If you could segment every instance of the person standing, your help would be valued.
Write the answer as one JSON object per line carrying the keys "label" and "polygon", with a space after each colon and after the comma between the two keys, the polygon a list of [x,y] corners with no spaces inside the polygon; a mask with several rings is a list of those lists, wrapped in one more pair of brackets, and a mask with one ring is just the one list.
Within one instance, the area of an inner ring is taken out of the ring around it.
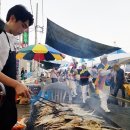
{"label": "person standing", "polygon": [[76,77],[75,77],[77,72],[76,71],[74,67],[73,66],[70,70],[70,72],[68,74],[69,87],[71,90],[72,97],[76,97],[77,95],[77,90],[76,81]]}
{"label": "person standing", "polygon": [[54,66],[50,73],[50,77],[52,81],[52,83],[59,81],[58,80],[58,75],[57,71],[55,67]]}
{"label": "person standing", "polygon": [[87,97],[87,93],[90,93],[88,92],[89,88],[89,82],[90,74],[87,68],[85,63],[83,63],[82,66],[82,70],[80,72],[80,81],[82,96],[82,101],[84,105],[86,102]]}
{"label": "person standing", "polygon": [[25,81],[28,77],[28,73],[26,69],[24,72],[24,79]]}
{"label": "person standing", "polygon": [[17,112],[15,98],[16,94],[19,95],[29,98],[30,98],[31,91],[30,91],[28,87],[22,84],[16,80],[16,54],[14,46],[15,37],[13,37],[23,33],[25,29],[26,29],[33,24],[33,17],[31,13],[27,11],[27,9],[22,5],[16,5],[9,9],[9,10],[6,17],[6,21],[5,28],[1,31],[0,38],[0,81],[1,82],[4,84],[6,90],[6,94],[3,105],[0,108],[0,130],[11,130],[17,121]]}
{"label": "person standing", "polygon": [[95,83],[95,81],[97,77],[98,74],[97,67],[94,65],[91,70],[91,74],[93,83]]}
{"label": "person standing", "polygon": [[116,97],[118,93],[119,89],[121,89],[122,93],[122,98],[125,98],[125,89],[123,85],[125,81],[125,77],[124,70],[120,68],[121,67],[117,64],[114,65],[114,70],[116,71],[115,80],[115,85],[113,97],[114,95]]}
{"label": "person standing", "polygon": [[24,67],[22,67],[21,72],[21,80],[24,80],[24,74],[25,72]]}
{"label": "person standing", "polygon": [[110,85],[111,77],[111,68],[108,64],[107,55],[105,54],[100,57],[101,62],[98,66],[98,76],[95,82],[95,86],[97,87],[101,103],[101,108],[106,112],[110,112],[110,110],[108,108],[107,102],[110,92],[110,87],[111,83]]}

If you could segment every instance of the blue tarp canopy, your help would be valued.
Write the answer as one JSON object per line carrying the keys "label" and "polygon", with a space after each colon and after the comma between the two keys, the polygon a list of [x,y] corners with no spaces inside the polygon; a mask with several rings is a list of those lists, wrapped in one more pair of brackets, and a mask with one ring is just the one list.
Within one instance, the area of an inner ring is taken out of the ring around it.
{"label": "blue tarp canopy", "polygon": [[120,49],[118,50],[113,52],[110,54],[115,54],[126,53],[124,50]]}
{"label": "blue tarp canopy", "polygon": [[47,30],[46,41],[45,43],[59,51],[63,53],[74,57],[83,58],[88,58],[88,59],[97,57],[102,55],[105,54],[111,53],[121,48],[106,45],[96,42],[80,36],[69,31],[58,25],[51,21],[52,20],[47,19]]}

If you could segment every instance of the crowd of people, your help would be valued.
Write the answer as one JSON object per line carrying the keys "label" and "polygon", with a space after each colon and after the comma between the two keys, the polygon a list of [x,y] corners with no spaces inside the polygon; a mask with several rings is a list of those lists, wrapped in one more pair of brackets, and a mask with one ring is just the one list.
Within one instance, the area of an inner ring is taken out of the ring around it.
{"label": "crowd of people", "polygon": [[87,99],[91,95],[90,90],[96,90],[94,91],[95,93],[97,92],[99,96],[101,103],[101,108],[106,112],[110,112],[107,105],[107,101],[110,94],[116,97],[120,88],[122,92],[122,98],[125,98],[125,89],[123,86],[123,85],[125,81],[125,77],[124,70],[120,68],[120,65],[116,64],[112,66],[108,65],[107,55],[105,53],[104,55],[100,57],[101,63],[97,66],[93,66],[92,68],[88,68],[87,65],[87,63],[82,63],[82,65],[80,69],[77,69],[77,68],[76,64],[74,67],[73,65],[69,66],[66,70],[59,70],[56,68],[52,68],[51,72],[50,73],[51,82],[54,83],[60,81],[65,81],[68,87],[70,88],[72,97],[74,98],[78,96],[79,96],[78,89],[78,87],[80,87],[81,93],[82,103],[85,104]]}

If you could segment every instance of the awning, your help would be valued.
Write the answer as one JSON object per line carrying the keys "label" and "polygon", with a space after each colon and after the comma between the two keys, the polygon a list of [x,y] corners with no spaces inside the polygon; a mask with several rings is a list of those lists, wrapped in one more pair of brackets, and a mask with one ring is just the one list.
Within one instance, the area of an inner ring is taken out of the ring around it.
{"label": "awning", "polygon": [[[40,67],[47,70],[48,69],[52,69],[53,67],[58,68],[59,68],[61,64],[57,63],[53,63],[48,61],[41,61],[40,64],[41,62]],[[42,64],[43,64],[43,65],[42,66]]]}
{"label": "awning", "polygon": [[106,45],[96,42],[80,36],[69,31],[63,28],[51,21],[52,20],[47,19],[47,27],[46,44],[47,44],[63,53],[74,57],[83,58],[94,58],[102,55],[105,54],[111,53],[121,48]]}

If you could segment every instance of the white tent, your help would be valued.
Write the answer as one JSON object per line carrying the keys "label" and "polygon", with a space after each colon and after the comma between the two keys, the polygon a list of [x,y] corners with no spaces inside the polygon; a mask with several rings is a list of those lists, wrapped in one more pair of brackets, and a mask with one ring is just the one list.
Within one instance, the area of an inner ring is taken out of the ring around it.
{"label": "white tent", "polygon": [[[130,53],[119,53],[115,54],[108,54],[108,61],[110,65],[113,65],[117,63],[120,64],[126,64],[130,62]],[[94,65],[98,65],[100,62],[100,57],[96,57],[98,58],[95,58],[95,60],[93,64]]]}
{"label": "white tent", "polygon": [[108,60],[111,65],[116,64],[114,63],[124,64],[128,64],[126,63],[130,62],[130,53],[120,53],[116,54],[109,54],[108,56]]}

